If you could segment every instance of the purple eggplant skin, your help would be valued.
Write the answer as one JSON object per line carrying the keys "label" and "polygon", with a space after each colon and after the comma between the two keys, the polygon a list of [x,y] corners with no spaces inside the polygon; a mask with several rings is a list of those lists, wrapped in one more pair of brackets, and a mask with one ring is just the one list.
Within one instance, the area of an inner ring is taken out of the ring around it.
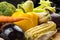
{"label": "purple eggplant skin", "polygon": [[1,35],[3,36],[4,40],[5,38],[11,40],[25,40],[25,36],[23,30],[20,28],[18,28],[20,27],[12,23],[7,23],[5,24],[1,27],[2,32]]}
{"label": "purple eggplant skin", "polygon": [[51,13],[51,20],[56,23],[58,29],[59,27],[60,29],[60,14],[55,13]]}
{"label": "purple eggplant skin", "polygon": [[47,12],[48,10],[51,16],[51,21],[55,22],[57,26],[57,28],[60,28],[60,14],[56,13],[53,12],[48,9],[46,9]]}

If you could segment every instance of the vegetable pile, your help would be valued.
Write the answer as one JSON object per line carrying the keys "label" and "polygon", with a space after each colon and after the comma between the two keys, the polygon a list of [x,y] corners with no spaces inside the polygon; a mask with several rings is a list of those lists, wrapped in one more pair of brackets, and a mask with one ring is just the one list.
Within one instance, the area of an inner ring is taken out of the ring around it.
{"label": "vegetable pile", "polygon": [[[53,21],[57,19],[54,19],[51,17],[55,17],[57,16],[51,15],[54,14],[56,15],[56,14],[55,11],[56,13],[55,7],[51,7],[51,3],[53,3],[48,0],[40,0],[40,4],[39,2],[40,5],[38,7],[34,8],[34,5],[32,1],[29,0],[25,2],[20,4],[17,4],[17,8],[12,4],[11,4],[7,2],[0,2],[0,23],[2,23],[2,24],[0,29],[3,30],[1,28],[5,26],[2,26],[7,23],[7,24],[10,23],[17,25],[18,25],[18,27],[22,29],[24,34],[25,39],[23,40],[50,40],[55,33],[57,33],[58,29],[57,28],[58,24],[55,23],[57,22]],[[59,14],[57,15],[58,17]],[[7,25],[7,27],[8,27],[8,26]],[[18,30],[18,29],[17,28],[17,30]],[[52,20],[52,19],[53,19],[53,20]]]}

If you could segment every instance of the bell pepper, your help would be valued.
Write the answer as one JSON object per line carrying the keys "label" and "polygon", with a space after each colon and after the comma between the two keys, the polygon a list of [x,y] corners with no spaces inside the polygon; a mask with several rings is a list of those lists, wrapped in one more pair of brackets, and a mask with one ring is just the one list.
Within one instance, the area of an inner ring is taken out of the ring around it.
{"label": "bell pepper", "polygon": [[15,18],[18,17],[25,17],[29,19],[30,20],[24,20],[16,22],[13,23],[19,26],[24,30],[22,31],[25,31],[33,27],[38,25],[38,15],[37,17],[36,13],[33,12],[23,13],[16,12],[11,16]]}

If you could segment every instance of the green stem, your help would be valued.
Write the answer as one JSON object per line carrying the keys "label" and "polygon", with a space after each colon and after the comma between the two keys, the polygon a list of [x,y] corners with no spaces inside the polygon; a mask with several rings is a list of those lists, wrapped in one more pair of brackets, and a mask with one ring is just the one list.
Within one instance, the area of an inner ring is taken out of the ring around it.
{"label": "green stem", "polygon": [[25,9],[21,7],[20,4],[18,4],[18,8],[23,10],[24,14],[25,13],[27,12],[24,10]]}

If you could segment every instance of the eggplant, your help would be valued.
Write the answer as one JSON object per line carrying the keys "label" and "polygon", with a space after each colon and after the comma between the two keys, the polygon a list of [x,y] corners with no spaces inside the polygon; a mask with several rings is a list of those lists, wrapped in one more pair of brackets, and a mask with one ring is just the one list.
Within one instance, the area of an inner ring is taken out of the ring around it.
{"label": "eggplant", "polygon": [[51,20],[56,23],[57,27],[57,31],[60,32],[60,14],[54,13],[52,13],[51,16]]}
{"label": "eggplant", "polygon": [[51,20],[55,22],[57,24],[57,28],[58,26],[60,29],[60,15],[55,13],[52,13],[51,16]]}
{"label": "eggplant", "polygon": [[4,24],[1,28],[2,32],[1,35],[4,37],[2,38],[6,38],[8,40],[25,40],[25,38],[23,30],[18,26],[14,24],[10,23],[8,23]]}
{"label": "eggplant", "polygon": [[10,40],[5,34],[1,33],[0,35],[0,39],[3,40]]}
{"label": "eggplant", "polygon": [[46,8],[47,12],[48,10],[51,16],[51,21],[55,22],[57,26],[57,28],[60,28],[60,14],[56,13],[53,12],[47,9]]}

